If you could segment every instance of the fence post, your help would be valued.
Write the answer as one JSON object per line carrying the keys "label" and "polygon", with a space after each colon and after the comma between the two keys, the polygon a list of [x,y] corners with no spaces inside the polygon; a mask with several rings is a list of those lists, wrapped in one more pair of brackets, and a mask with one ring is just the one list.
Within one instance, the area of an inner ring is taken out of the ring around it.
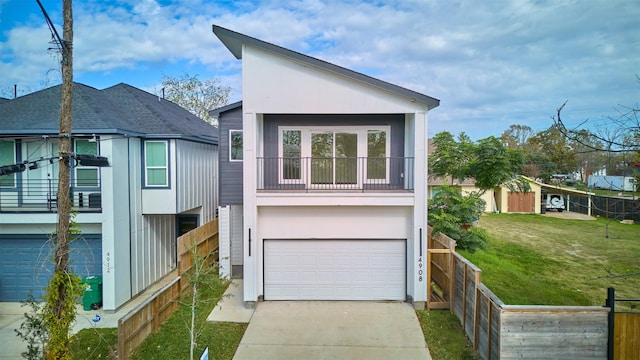
{"label": "fence post", "polygon": [[608,330],[607,353],[607,360],[614,360],[614,330],[615,308],[615,289],[609,286],[607,293],[606,307],[609,307],[610,311],[608,315]]}

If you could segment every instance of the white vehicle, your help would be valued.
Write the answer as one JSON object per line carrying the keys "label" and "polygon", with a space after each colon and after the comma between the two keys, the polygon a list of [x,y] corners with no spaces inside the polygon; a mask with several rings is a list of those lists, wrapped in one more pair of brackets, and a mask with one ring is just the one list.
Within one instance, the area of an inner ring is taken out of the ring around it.
{"label": "white vehicle", "polygon": [[546,205],[546,209],[548,210],[550,209],[554,209],[560,212],[564,211],[566,208],[566,203],[565,196],[561,194],[543,194],[543,201]]}

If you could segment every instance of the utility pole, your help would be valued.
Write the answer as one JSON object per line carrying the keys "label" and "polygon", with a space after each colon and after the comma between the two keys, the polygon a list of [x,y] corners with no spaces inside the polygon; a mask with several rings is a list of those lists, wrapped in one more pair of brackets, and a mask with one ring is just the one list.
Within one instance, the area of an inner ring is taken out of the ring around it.
{"label": "utility pole", "polygon": [[[71,203],[70,194],[70,164],[72,153],[72,143],[71,139],[72,121],[73,70],[72,69],[73,33],[72,0],[63,0],[63,29],[61,66],[62,70],[62,89],[61,114],[59,132],[59,178],[57,194],[57,205],[58,221],[56,230],[55,267],[55,272],[66,273],[68,269],[69,255],[69,234]],[[59,298],[61,302],[66,298],[67,292],[63,282],[59,288]],[[54,310],[57,316],[62,316],[62,306],[56,306]]]}
{"label": "utility pole", "polygon": [[56,227],[54,257],[54,271],[48,285],[44,310],[44,321],[48,337],[48,342],[44,351],[46,359],[72,359],[69,347],[69,334],[71,326],[76,317],[75,304],[79,289],[79,280],[69,270],[71,203],[70,192],[70,175],[71,161],[75,159],[73,154],[71,133],[72,129],[73,66],[73,29],[72,0],[63,0],[63,34],[61,38],[43,6],[40,0],[36,0],[41,9],[51,31],[53,41],[61,55],[61,62],[62,80],[59,137],[59,173],[57,195],[57,209],[58,221]]}

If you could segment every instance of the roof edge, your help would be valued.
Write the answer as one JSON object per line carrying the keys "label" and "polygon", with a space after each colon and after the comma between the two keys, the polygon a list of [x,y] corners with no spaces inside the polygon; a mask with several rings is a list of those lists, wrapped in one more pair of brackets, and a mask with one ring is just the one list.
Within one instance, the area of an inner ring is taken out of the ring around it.
{"label": "roof edge", "polygon": [[242,107],[242,100],[236,102],[214,109],[209,111],[209,115],[214,117],[218,117],[221,113],[229,111],[237,108]]}
{"label": "roof edge", "polygon": [[396,94],[410,98],[413,101],[418,101],[424,103],[429,111],[439,105],[440,100],[394,84],[321,60],[307,55],[251,37],[216,25],[211,26],[213,32],[237,59],[242,59],[242,44],[247,44],[318,67],[325,70],[345,76],[350,78]]}

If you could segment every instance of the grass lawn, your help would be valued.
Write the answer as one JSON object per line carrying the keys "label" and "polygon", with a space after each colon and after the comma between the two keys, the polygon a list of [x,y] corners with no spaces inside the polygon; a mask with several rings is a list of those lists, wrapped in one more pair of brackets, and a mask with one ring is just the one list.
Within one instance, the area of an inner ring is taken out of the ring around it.
{"label": "grass lawn", "polygon": [[627,225],[605,219],[591,221],[562,219],[530,214],[486,214],[480,219],[480,226],[486,229],[492,238],[487,249],[471,253],[460,251],[462,255],[482,269],[482,280],[505,304],[522,305],[604,305],[607,294],[607,287],[614,287],[619,298],[640,298],[640,273],[633,276],[618,276],[640,272],[640,225]]}
{"label": "grass lawn", "polygon": [[447,310],[416,311],[428,347],[433,360],[480,360],[481,358],[473,349],[471,342],[467,339],[464,333],[460,322],[457,317]]}
{"label": "grass lawn", "polygon": [[[209,359],[232,359],[235,352],[246,329],[247,324],[225,323],[215,323],[207,322],[206,318],[226,289],[227,284],[220,284],[210,288],[203,288],[199,290],[203,300],[196,306],[196,329],[200,331],[194,356],[198,360],[205,348],[209,346]],[[191,312],[187,305],[183,305],[162,325],[159,332],[149,336],[134,354],[133,359],[189,359],[189,328]],[[74,359],[112,359],[112,350],[117,348],[117,328],[105,329],[85,329],[81,331],[72,338],[72,351]]]}

